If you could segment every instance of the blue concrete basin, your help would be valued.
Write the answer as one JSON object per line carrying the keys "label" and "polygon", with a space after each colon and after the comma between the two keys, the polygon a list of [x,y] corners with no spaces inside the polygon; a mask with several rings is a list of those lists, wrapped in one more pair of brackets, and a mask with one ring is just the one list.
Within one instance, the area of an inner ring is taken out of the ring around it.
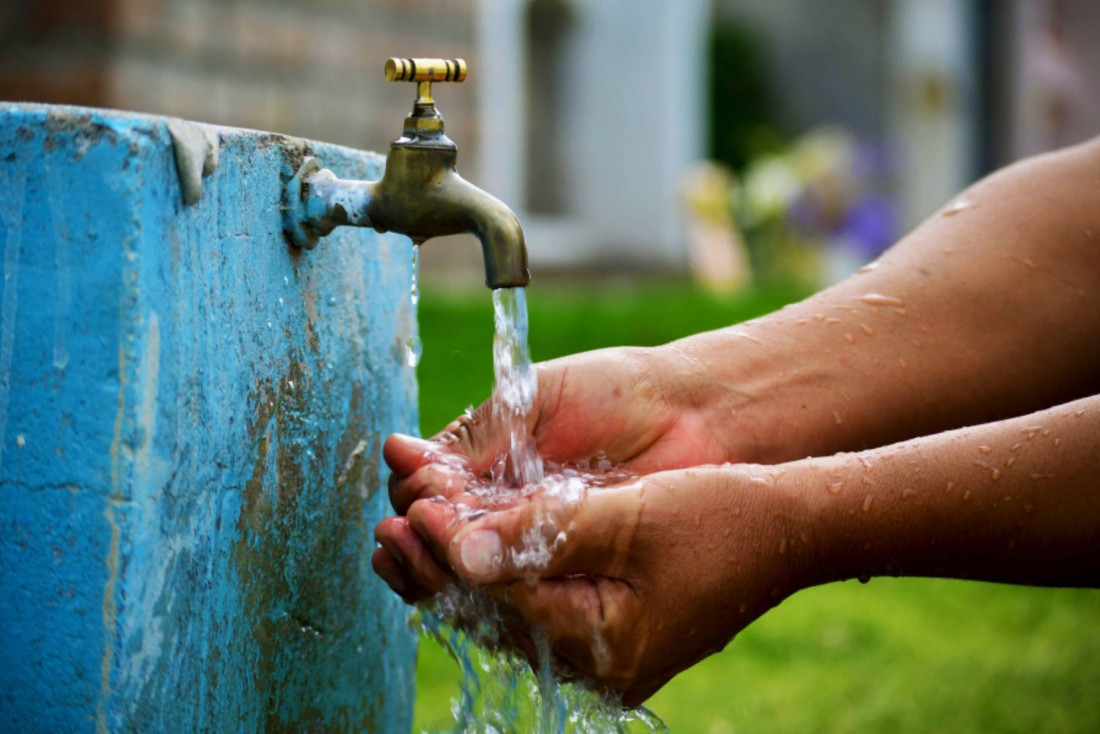
{"label": "blue concrete basin", "polygon": [[407,731],[411,724],[416,643],[403,606],[371,572],[372,528],[388,509],[380,443],[389,432],[416,430],[416,382],[404,358],[405,343],[417,326],[408,298],[411,243],[403,237],[344,227],[306,253],[289,246],[282,236],[283,186],[306,154],[318,155],[343,178],[378,179],[383,160],[375,154],[252,131],[209,127],[113,111],[0,103],[0,247],[3,251],[0,323],[0,729],[15,731]]}

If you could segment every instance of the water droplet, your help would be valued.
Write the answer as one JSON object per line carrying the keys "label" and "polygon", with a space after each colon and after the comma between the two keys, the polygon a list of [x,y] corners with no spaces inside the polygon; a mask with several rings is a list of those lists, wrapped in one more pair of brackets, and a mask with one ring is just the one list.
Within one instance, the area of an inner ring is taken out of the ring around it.
{"label": "water droplet", "polygon": [[821,322],[825,321],[825,317],[824,314],[818,313],[819,314],[814,314],[813,319],[816,321]]}
{"label": "water droplet", "polygon": [[965,501],[969,500],[971,496],[971,492],[970,490],[966,490],[961,498]]}
{"label": "water droplet", "polygon": [[829,325],[841,324],[841,319],[833,317],[825,319],[825,323]]}
{"label": "water droplet", "polygon": [[786,538],[781,538],[778,549],[778,554],[782,555],[786,553],[788,541]]}
{"label": "water droplet", "polygon": [[422,356],[423,347],[420,338],[414,335],[410,337],[406,342],[405,348],[407,365],[414,368],[418,366]]}
{"label": "water droplet", "polygon": [[944,488],[944,494],[948,494],[952,493],[955,488],[954,482],[948,481]]}
{"label": "water droplet", "polygon": [[875,332],[873,328],[866,324],[861,324],[861,328],[865,334],[869,337],[873,336]]}
{"label": "water droplet", "polygon": [[1053,445],[1055,448],[1059,447],[1061,443],[1061,439],[1056,437],[1053,441]]}
{"label": "water droplet", "polygon": [[328,305],[331,306],[335,306],[337,302],[337,300],[335,296],[330,295],[327,300]]}
{"label": "water droplet", "polygon": [[988,454],[992,452],[992,448],[986,445],[979,445],[978,448],[979,453]]}
{"label": "water droplet", "polygon": [[18,434],[16,438],[16,443],[19,448],[25,447],[26,443],[25,438],[23,434]]}
{"label": "water droplet", "polygon": [[1025,504],[1023,507],[1024,512],[1028,514],[1032,513],[1034,509],[1034,505],[1029,504]]}
{"label": "water droplet", "polygon": [[999,478],[1001,473],[999,469],[981,461],[974,461],[973,464],[990,472],[990,477],[992,481],[997,481]]}
{"label": "water droplet", "polygon": [[800,318],[802,319],[797,319],[795,322],[796,325],[804,325],[808,323],[808,320],[804,318]]}
{"label": "water droplet", "polygon": [[284,276],[283,280],[285,285],[289,286],[289,278],[288,276]]}
{"label": "water droplet", "polygon": [[898,360],[899,366],[903,369],[907,368],[907,364],[904,358],[899,356]]}
{"label": "water droplet", "polygon": [[861,274],[865,274],[871,272],[876,269],[880,264],[876,261],[863,265],[857,272]]}
{"label": "water droplet", "polygon": [[850,343],[854,343],[856,341],[855,340],[854,336],[850,333],[846,333],[845,336],[846,341]]}
{"label": "water droplet", "polygon": [[901,500],[909,499],[917,496],[919,494],[916,490],[909,488],[901,491]]}
{"label": "water droplet", "polygon": [[948,217],[955,215],[962,211],[976,207],[978,205],[963,198],[960,198],[954,202],[943,211],[943,216]]}
{"label": "water droplet", "polygon": [[843,482],[839,482],[828,483],[828,491],[834,495],[838,495],[843,489]]}
{"label": "water droplet", "polygon": [[865,498],[861,508],[864,513],[868,512],[872,506],[873,500],[872,495],[868,494]]}
{"label": "water droplet", "polygon": [[1083,409],[1079,409],[1074,412],[1075,417],[1077,418],[1081,418],[1085,414],[1085,410]]}
{"label": "water droplet", "polygon": [[1006,459],[1005,463],[1005,467],[1008,468],[1012,466],[1016,461],[1016,457],[1014,456],[1010,456]]}
{"label": "water droplet", "polygon": [[841,416],[838,411],[834,411],[833,414],[836,425],[842,425],[843,421]]}
{"label": "water droplet", "polygon": [[903,300],[895,297],[874,293],[869,293],[861,296],[856,299],[871,306],[880,306],[901,307],[905,305]]}

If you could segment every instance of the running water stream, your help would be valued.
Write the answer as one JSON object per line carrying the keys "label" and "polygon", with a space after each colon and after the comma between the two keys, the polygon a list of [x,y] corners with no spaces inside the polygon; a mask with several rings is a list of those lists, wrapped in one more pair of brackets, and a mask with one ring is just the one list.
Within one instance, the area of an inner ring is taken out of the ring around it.
{"label": "running water stream", "polygon": [[[552,674],[550,646],[545,634],[535,630],[534,641],[538,654],[537,673],[533,673],[525,657],[501,643],[502,616],[498,605],[483,591],[467,586],[452,586],[416,614],[422,629],[440,642],[459,665],[462,676],[459,693],[452,702],[453,732],[526,732],[553,733],[658,732],[667,731],[660,719],[644,708],[624,711],[618,701],[608,699],[580,683],[562,683]],[[542,460],[529,434],[526,423],[537,398],[537,379],[529,357],[526,298],[524,288],[494,290],[493,295],[495,328],[493,349],[495,382],[490,407],[491,420],[508,437],[507,446],[492,465],[488,478],[467,473],[467,488],[482,500],[508,502],[537,493],[551,496],[568,503],[583,501],[589,489],[614,483],[630,477],[598,455],[595,462],[584,460],[566,467]],[[550,558],[551,550],[544,540],[533,540],[512,561],[535,574]],[[420,356],[419,340],[408,344],[409,364],[414,367]],[[414,247],[412,301],[414,308],[418,297],[416,247]],[[453,454],[439,457],[457,469]]]}

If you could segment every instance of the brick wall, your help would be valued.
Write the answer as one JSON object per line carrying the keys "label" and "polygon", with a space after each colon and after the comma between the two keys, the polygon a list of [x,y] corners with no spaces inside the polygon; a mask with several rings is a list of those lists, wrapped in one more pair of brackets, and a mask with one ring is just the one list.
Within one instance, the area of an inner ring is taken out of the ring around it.
{"label": "brick wall", "polygon": [[0,99],[107,106],[280,132],[383,152],[398,133],[415,95],[412,84],[387,84],[382,75],[383,61],[390,56],[462,56],[470,62],[470,79],[462,85],[437,85],[436,98],[448,122],[448,134],[460,144],[463,172],[475,174],[477,60],[474,51],[474,0],[319,0],[49,0],[8,0],[0,11]]}

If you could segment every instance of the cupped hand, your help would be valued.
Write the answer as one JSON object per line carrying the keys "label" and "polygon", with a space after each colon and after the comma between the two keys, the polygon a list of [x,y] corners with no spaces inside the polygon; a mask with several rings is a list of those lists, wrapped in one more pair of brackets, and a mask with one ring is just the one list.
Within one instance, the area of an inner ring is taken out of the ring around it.
{"label": "cupped hand", "polygon": [[[561,464],[595,463],[597,456],[635,474],[744,458],[733,455],[705,413],[699,368],[673,348],[613,348],[579,354],[535,365],[538,387],[534,405],[527,417],[527,429],[541,458]],[[401,435],[390,436],[384,447],[384,457],[392,471],[389,483],[390,500],[400,517],[416,499],[439,495],[450,497],[467,490],[471,479],[487,475],[509,441],[506,429],[496,423],[488,400],[469,416],[459,417],[429,441]],[[427,576],[408,573],[428,551],[403,517],[383,519],[375,533],[381,546],[372,559],[375,570],[410,603],[425,599],[447,579],[443,568]]]}
{"label": "cupped hand", "polygon": [[491,594],[507,612],[512,642],[531,658],[537,630],[546,635],[557,666],[622,695],[625,706],[637,706],[680,671],[724,647],[739,630],[794,591],[808,584],[813,546],[803,495],[779,467],[725,466],[659,472],[613,487],[591,490],[584,501],[568,503],[548,493],[518,499],[508,508],[482,511],[477,497],[461,494],[448,501],[433,499],[415,501],[405,521],[423,542],[423,555],[406,559],[405,574],[424,590],[436,590],[456,577]]}
{"label": "cupped hand", "polygon": [[[667,348],[613,348],[579,354],[535,365],[538,385],[535,403],[527,418],[527,431],[542,459],[565,465],[602,458],[635,474],[740,459],[732,456],[712,421],[705,414],[702,396],[693,394],[696,381],[686,378],[691,366]],[[402,515],[412,502],[434,491],[460,492],[460,483],[439,481],[448,469],[459,468],[484,477],[508,445],[507,430],[496,423],[489,400],[468,416],[461,416],[428,441],[400,435],[391,436],[384,446],[384,458],[391,469],[390,494],[395,510]]]}

